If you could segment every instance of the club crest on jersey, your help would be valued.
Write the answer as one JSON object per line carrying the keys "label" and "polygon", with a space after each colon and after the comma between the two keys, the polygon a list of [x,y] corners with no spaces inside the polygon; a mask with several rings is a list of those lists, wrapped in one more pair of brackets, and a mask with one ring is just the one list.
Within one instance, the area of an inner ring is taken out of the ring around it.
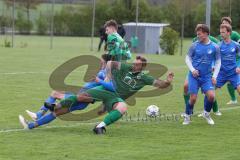
{"label": "club crest on jersey", "polygon": [[213,51],[210,49],[208,49],[207,52],[208,54],[212,54]]}
{"label": "club crest on jersey", "polygon": [[136,81],[130,77],[129,76],[125,76],[123,80],[123,82],[130,86],[130,87],[134,88],[136,85]]}
{"label": "club crest on jersey", "polygon": [[141,75],[137,75],[136,79],[137,78],[139,81],[141,79]]}
{"label": "club crest on jersey", "polygon": [[235,52],[235,48],[231,48],[231,52]]}

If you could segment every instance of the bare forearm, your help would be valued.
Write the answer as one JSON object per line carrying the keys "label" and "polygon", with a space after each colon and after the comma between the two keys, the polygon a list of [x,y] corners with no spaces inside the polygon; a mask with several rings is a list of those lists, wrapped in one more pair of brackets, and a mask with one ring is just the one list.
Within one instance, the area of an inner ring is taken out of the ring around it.
{"label": "bare forearm", "polygon": [[171,86],[171,82],[170,82],[166,80],[161,80],[157,79],[159,80],[155,80],[153,86],[160,88],[165,88],[169,86],[170,84]]}

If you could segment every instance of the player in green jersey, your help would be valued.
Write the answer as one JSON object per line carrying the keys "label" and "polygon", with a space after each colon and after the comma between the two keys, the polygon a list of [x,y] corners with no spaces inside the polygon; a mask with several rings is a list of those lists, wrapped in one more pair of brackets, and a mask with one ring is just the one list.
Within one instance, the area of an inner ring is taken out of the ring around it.
{"label": "player in green jersey", "polygon": [[[133,64],[127,64],[115,61],[108,62],[107,67],[107,73],[113,81],[114,87],[114,92],[108,90],[102,86],[97,87],[90,89],[85,92],[81,93],[76,96],[72,96],[68,98],[61,101],[60,103],[56,104],[53,113],[57,116],[65,114],[69,112],[69,108],[73,105],[79,102],[86,103],[91,103],[97,101],[102,101],[108,111],[108,115],[104,119],[104,120],[93,129],[94,133],[98,134],[102,134],[106,131],[105,126],[109,125],[120,119],[127,109],[127,104],[126,106],[125,99],[126,99],[134,94],[146,85],[152,85],[159,88],[164,88],[168,87],[171,83],[173,79],[173,73],[169,73],[166,80],[155,79],[151,76],[143,72],[143,71],[147,64],[147,60],[143,57],[137,56]],[[27,127],[28,123],[23,121],[26,125]],[[36,128],[37,126],[33,127]]]}
{"label": "player in green jersey", "polygon": [[127,43],[124,40],[117,32],[118,26],[117,22],[114,20],[110,20],[105,23],[106,34],[108,35],[107,40],[107,48],[108,54],[112,56],[112,60],[117,61],[123,61],[127,60],[131,58],[131,53]]}

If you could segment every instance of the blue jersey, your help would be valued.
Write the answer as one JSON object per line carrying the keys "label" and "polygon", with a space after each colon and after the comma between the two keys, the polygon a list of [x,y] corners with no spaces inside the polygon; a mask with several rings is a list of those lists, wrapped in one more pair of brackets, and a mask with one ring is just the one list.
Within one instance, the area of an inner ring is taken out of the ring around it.
{"label": "blue jersey", "polygon": [[222,63],[220,70],[221,74],[223,74],[227,76],[230,76],[236,74],[236,69],[238,65],[236,61],[236,56],[240,54],[240,48],[239,44],[234,41],[229,42],[231,43],[226,43],[223,41],[221,41],[219,45],[220,47],[221,61],[221,65]]}
{"label": "blue jersey", "polygon": [[[91,82],[88,82],[84,85],[82,89],[80,89],[80,92],[82,92],[88,89],[93,88],[97,86],[102,85],[94,81],[89,81]],[[104,69],[100,70],[97,74],[97,77],[102,80],[104,80],[106,76],[106,69]]]}
{"label": "blue jersey", "polygon": [[206,44],[204,44],[198,41],[197,41],[193,43],[189,50],[188,55],[191,60],[193,68],[199,71],[200,77],[208,77],[212,75],[212,63],[214,63],[214,61],[220,60],[220,58],[219,47],[214,43],[210,41]]}

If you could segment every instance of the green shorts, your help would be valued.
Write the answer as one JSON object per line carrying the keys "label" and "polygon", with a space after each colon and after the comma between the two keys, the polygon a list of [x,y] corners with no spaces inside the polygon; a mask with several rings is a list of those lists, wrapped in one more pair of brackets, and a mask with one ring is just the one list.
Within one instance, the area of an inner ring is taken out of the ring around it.
{"label": "green shorts", "polygon": [[88,93],[94,100],[98,101],[102,101],[106,108],[109,113],[112,109],[114,104],[118,102],[124,102],[124,100],[118,96],[115,92],[112,92],[107,90],[102,86],[98,86],[87,90],[86,93]]}

